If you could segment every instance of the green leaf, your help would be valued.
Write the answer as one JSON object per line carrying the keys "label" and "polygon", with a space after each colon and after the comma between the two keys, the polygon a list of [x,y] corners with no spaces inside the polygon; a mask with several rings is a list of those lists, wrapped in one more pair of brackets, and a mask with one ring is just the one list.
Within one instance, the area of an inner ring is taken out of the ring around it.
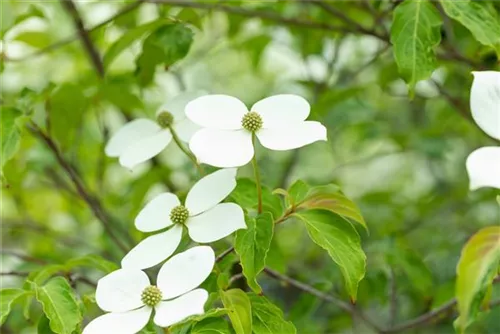
{"label": "green leaf", "polygon": [[250,334],[252,331],[252,315],[250,299],[242,290],[238,289],[233,289],[226,291],[220,291],[221,299],[225,308],[227,308],[229,317],[236,334]]}
{"label": "green leaf", "polygon": [[17,299],[30,293],[31,292],[21,289],[9,288],[0,290],[0,325],[4,323],[11,310],[13,304]]}
{"label": "green leaf", "polygon": [[184,8],[180,10],[180,11],[176,16],[177,19],[184,22],[189,23],[201,30],[202,28],[202,23],[201,18],[197,11],[191,8]]}
{"label": "green leaf", "polygon": [[62,145],[67,147],[71,145],[75,136],[76,130],[80,127],[83,113],[87,106],[87,99],[83,93],[82,88],[72,84],[64,84],[54,91],[49,101],[47,111],[50,118],[51,126],[51,131],[53,135],[58,141]]}
{"label": "green leaf", "polygon": [[321,210],[309,210],[293,214],[304,222],[311,238],[318,245],[326,250],[334,262],[338,264],[345,280],[346,289],[351,297],[352,301],[356,301],[358,285],[365,275],[366,263],[366,257],[361,247],[359,235],[350,223],[340,216],[329,211]]}
{"label": "green leaf", "polygon": [[462,332],[474,321],[479,311],[482,303],[497,273],[500,260],[500,226],[490,226],[482,229],[472,236],[462,250],[460,259],[457,268],[456,295],[459,314],[456,325]]}
{"label": "green leaf", "polygon": [[241,229],[236,233],[235,248],[236,251],[240,257],[241,265],[243,269],[243,273],[247,280],[249,287],[258,294],[262,293],[262,290],[255,278],[264,269],[266,261],[266,257],[270,247],[273,235],[274,225],[273,216],[267,212],[260,215],[256,219],[251,218],[247,220],[247,229]]}
{"label": "green leaf", "polygon": [[[237,186],[233,191],[230,196],[234,201],[245,209],[257,209],[257,192],[255,183],[251,179],[245,178],[241,178],[237,180]],[[274,219],[275,219],[281,216],[283,210],[282,209],[280,198],[272,193],[267,187],[263,186],[262,189],[263,207],[263,211],[272,213]]]}
{"label": "green leaf", "polygon": [[252,293],[249,293],[249,297],[252,305],[252,317],[253,325],[252,329],[254,334],[294,334],[297,332],[295,327],[292,322],[284,320],[283,313],[280,308],[271,303],[265,296],[258,296]]}
{"label": "green leaf", "polygon": [[116,41],[112,44],[104,55],[103,60],[103,64],[107,69],[117,57],[132,44],[143,37],[147,33],[154,30],[167,23],[164,19],[159,19],[154,21],[141,25],[129,30],[125,33]]}
{"label": "green leaf", "polygon": [[21,135],[18,127],[16,124],[16,119],[23,115],[20,111],[14,108],[10,107],[2,107],[1,114],[1,158],[0,156],[1,163],[0,163],[2,172],[5,164],[11,159],[12,159],[17,152],[19,148],[20,141]]}
{"label": "green leaf", "polygon": [[190,334],[226,334],[230,333],[228,325],[226,321],[222,318],[207,318],[195,324],[191,330]]}
{"label": "green leaf", "polygon": [[290,206],[294,206],[302,202],[306,199],[308,194],[309,194],[310,188],[305,182],[301,180],[297,180],[292,184],[288,190],[288,196],[289,204]]}
{"label": "green leaf", "polygon": [[497,52],[500,52],[500,19],[495,10],[490,4],[480,1],[473,1],[467,0],[455,1],[441,0],[441,3],[447,15],[459,22],[469,30],[477,41],[484,45],[493,47],[497,49]]}
{"label": "green leaf", "polygon": [[52,39],[50,35],[46,32],[40,31],[24,31],[17,35],[14,39],[15,40],[29,45],[36,48],[43,48],[51,44],[52,43]]}
{"label": "green leaf", "polygon": [[410,94],[412,96],[417,82],[421,80],[428,79],[437,66],[437,63],[434,49],[438,46],[441,40],[440,28],[442,24],[442,20],[437,10],[429,1],[423,0],[408,0],[397,6],[393,15],[393,22],[391,30],[391,42],[394,47],[394,56],[399,69],[400,74],[409,86]]}
{"label": "green leaf", "polygon": [[42,314],[39,320],[37,327],[37,334],[53,334],[55,333],[51,330],[50,325],[49,319],[44,315],[46,314]]}
{"label": "green leaf", "polygon": [[65,267],[66,271],[69,271],[76,267],[87,267],[96,269],[101,271],[105,273],[109,273],[118,269],[120,269],[118,265],[99,256],[94,254],[91,254],[72,259],[65,263],[64,267]]}
{"label": "green leaf", "polygon": [[[313,209],[322,209],[330,211],[339,215],[347,219],[358,223],[368,230],[368,227],[357,205],[338,190],[337,186],[328,185],[326,186],[322,186],[314,187],[310,189],[306,198],[296,203],[297,207],[297,210],[306,209],[306,210]],[[298,198],[298,194],[294,196]]]}
{"label": "green leaf", "polygon": [[164,64],[167,68],[186,56],[189,50],[193,40],[193,33],[186,24],[180,23],[174,23],[161,26],[145,39],[142,52],[136,60],[137,66],[137,74],[139,83],[143,86],[148,85],[153,79],[155,71],[157,65]]}
{"label": "green leaf", "polygon": [[50,322],[50,329],[56,333],[61,334],[71,334],[82,320],[82,316],[73,292],[67,280],[62,277],[55,277],[50,280],[43,286],[34,285],[34,287],[36,298],[41,304],[44,312]]}

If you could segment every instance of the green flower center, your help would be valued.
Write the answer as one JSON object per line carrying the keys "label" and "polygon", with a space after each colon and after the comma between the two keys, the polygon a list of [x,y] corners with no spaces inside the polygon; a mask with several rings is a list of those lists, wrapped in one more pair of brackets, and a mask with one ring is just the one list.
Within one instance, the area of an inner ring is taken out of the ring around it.
{"label": "green flower center", "polygon": [[173,122],[174,118],[172,114],[169,112],[165,111],[160,113],[159,113],[157,117],[157,123],[163,128],[167,128],[171,126]]}
{"label": "green flower center", "polygon": [[251,111],[251,112],[246,113],[243,117],[241,122],[244,129],[245,129],[251,132],[255,132],[261,129],[263,125],[263,121],[261,116],[256,112]]}
{"label": "green flower center", "polygon": [[141,295],[141,299],[144,304],[148,306],[153,307],[159,303],[161,301],[162,297],[162,293],[158,287],[152,285],[147,287],[143,290],[143,291]]}
{"label": "green flower center", "polygon": [[184,224],[188,218],[189,216],[189,212],[187,208],[181,205],[180,205],[173,208],[170,213],[170,217],[171,221],[175,224]]}

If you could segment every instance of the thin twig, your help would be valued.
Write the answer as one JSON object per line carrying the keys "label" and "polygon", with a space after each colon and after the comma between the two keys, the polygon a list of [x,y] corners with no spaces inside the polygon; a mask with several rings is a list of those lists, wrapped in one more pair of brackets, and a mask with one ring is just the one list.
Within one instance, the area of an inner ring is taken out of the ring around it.
{"label": "thin twig", "polygon": [[219,262],[221,261],[228,255],[234,251],[234,247],[230,247],[224,251],[216,257],[215,262]]}
{"label": "thin twig", "polygon": [[300,0],[302,1],[309,2],[321,8],[332,16],[337,18],[342,21],[351,28],[352,32],[356,32],[364,34],[373,36],[385,41],[388,42],[390,38],[386,33],[382,34],[372,29],[367,28],[362,25],[353,19],[349,17],[342,11],[325,2],[316,0]]}
{"label": "thin twig", "polygon": [[279,23],[290,26],[310,28],[330,31],[334,31],[348,33],[354,33],[350,27],[337,26],[327,23],[313,21],[304,19],[284,17],[271,11],[256,10],[248,9],[236,6],[228,5],[221,3],[208,3],[191,1],[185,0],[186,1],[174,0],[145,0],[145,2],[151,3],[164,4],[181,7],[194,8],[219,11],[241,16],[253,18],[258,18]]}
{"label": "thin twig", "polygon": [[0,254],[13,256],[18,258],[24,261],[43,265],[47,263],[45,260],[33,257],[29,255],[20,253],[16,251],[8,249],[0,249]]}
{"label": "thin twig", "polygon": [[75,5],[72,0],[60,0],[63,6],[71,17],[73,21],[79,37],[98,75],[103,78],[105,74],[103,62],[97,49],[93,43],[88,32],[85,28],[83,21]]}
{"label": "thin twig", "polygon": [[129,249],[122,241],[120,237],[114,232],[108,217],[104,211],[100,203],[86,188],[77,172],[63,156],[56,143],[41,129],[33,122],[31,122],[29,128],[32,133],[43,141],[50,150],[51,150],[58,162],[71,180],[81,198],[84,200],[92,211],[95,217],[100,221],[106,232],[117,246],[123,251],[125,252]]}
{"label": "thin twig", "polygon": [[396,276],[393,268],[391,268],[390,271],[389,290],[390,312],[389,326],[392,327],[395,325],[397,319],[398,307],[397,285],[396,284]]}
{"label": "thin twig", "polygon": [[383,329],[376,324],[353,305],[343,301],[331,295],[318,290],[311,286],[301,282],[289,277],[269,268],[265,268],[264,272],[272,278],[273,278],[286,283],[298,289],[315,296],[325,301],[332,303],[336,305],[343,310],[353,315],[358,317],[364,321],[368,325],[378,333],[382,333]]}

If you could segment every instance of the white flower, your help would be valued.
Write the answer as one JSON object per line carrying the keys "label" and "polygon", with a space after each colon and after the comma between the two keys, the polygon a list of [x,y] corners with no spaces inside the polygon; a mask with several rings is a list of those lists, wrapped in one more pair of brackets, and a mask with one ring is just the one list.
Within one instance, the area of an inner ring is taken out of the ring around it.
{"label": "white flower", "polygon": [[246,228],[243,211],[241,207],[234,203],[219,203],[231,193],[236,186],[236,169],[222,169],[204,177],[195,184],[188,193],[183,206],[177,196],[171,193],[162,193],[149,202],[136,217],[135,224],[138,230],[145,232],[151,232],[171,227],[166,231],[147,237],[131,250],[122,260],[122,267],[140,269],[149,268],[161,262],[173,253],[180,243],[182,236],[183,227],[187,228],[190,239],[200,243],[208,243],[224,238],[239,229]]}
{"label": "white flower", "polygon": [[[471,89],[470,104],[473,118],[480,128],[491,137],[500,140],[500,72],[490,71],[473,72],[474,78],[473,84]],[[469,155],[466,162],[466,167],[469,175],[470,183],[470,189],[475,190],[482,187],[491,187],[500,189],[500,147],[483,147],[476,150]]]}
{"label": "white flower", "polygon": [[105,147],[105,152],[108,157],[119,157],[119,161],[121,165],[130,169],[141,163],[146,161],[160,153],[172,140],[171,126],[181,140],[188,142],[198,127],[185,117],[184,108],[189,101],[204,94],[200,92],[193,92],[179,95],[163,105],[157,110],[157,122],[143,118],[132,121],[123,126],[118,132],[114,134]]}
{"label": "white flower", "polygon": [[254,155],[254,149],[252,141],[254,133],[264,147],[273,150],[288,150],[301,147],[319,140],[327,140],[326,129],[320,122],[310,121],[305,121],[309,114],[310,107],[307,101],[299,96],[287,94],[270,96],[254,104],[249,112],[246,106],[237,98],[225,95],[208,95],[200,97],[188,103],[185,110],[188,118],[203,128],[194,134],[190,142],[190,148],[200,162],[219,167],[235,167],[247,164]]}
{"label": "white flower", "polygon": [[215,254],[209,246],[198,246],[176,255],[167,261],[161,268],[158,274],[156,286],[151,285],[149,278],[143,271],[134,269],[120,269],[109,274],[98,281],[96,293],[96,302],[101,309],[110,313],[100,316],[89,323],[83,330],[83,334],[100,334],[109,333],[132,334],[139,332],[148,323],[154,308],[154,323],[162,327],[168,327],[190,316],[204,313],[204,305],[208,297],[208,292],[203,289],[196,289],[208,276],[211,272],[215,262]]}

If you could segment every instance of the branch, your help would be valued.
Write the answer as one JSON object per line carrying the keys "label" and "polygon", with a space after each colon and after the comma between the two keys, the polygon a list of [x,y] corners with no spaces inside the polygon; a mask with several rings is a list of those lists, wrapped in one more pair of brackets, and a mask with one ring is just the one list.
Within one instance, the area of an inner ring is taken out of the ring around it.
{"label": "branch", "polygon": [[43,265],[47,263],[45,260],[33,257],[29,255],[20,253],[16,251],[12,250],[4,249],[0,249],[0,254],[13,256],[18,258],[24,261],[38,264]]}
{"label": "branch", "polygon": [[299,0],[311,3],[323,9],[324,11],[346,23],[347,25],[353,29],[352,31],[376,37],[389,43],[390,37],[385,33],[381,34],[373,29],[369,29],[347,16],[344,12],[321,0]]}
{"label": "branch", "polygon": [[31,122],[29,129],[36,136],[41,139],[52,152],[60,165],[71,180],[79,195],[87,204],[92,211],[94,215],[101,223],[105,230],[113,241],[122,251],[127,252],[128,248],[122,241],[120,237],[116,235],[113,230],[107,214],[104,211],[99,201],[89,192],[75,169],[65,159],[55,142],[34,123]]}
{"label": "branch", "polygon": [[322,30],[349,33],[353,33],[352,29],[347,27],[337,26],[326,23],[302,19],[283,17],[270,11],[255,10],[219,3],[206,3],[190,1],[170,0],[144,0],[144,2],[160,4],[165,4],[180,7],[194,8],[219,11],[250,18],[259,18],[263,20],[271,21],[291,26],[310,28]]}
{"label": "branch", "polygon": [[[68,37],[48,46],[37,51],[33,53],[20,58],[4,58],[4,60],[14,62],[22,61],[30,59],[44,54],[60,48],[69,44],[75,41],[79,38],[79,34],[75,34],[75,35]],[[132,11],[140,6],[143,2],[142,0],[138,0],[138,1],[124,7],[120,10],[114,15],[89,29],[85,30],[86,34],[91,33],[105,26],[116,19]]]}
{"label": "branch", "polygon": [[[456,299],[454,298],[439,307],[431,311],[413,319],[401,324],[392,327],[381,332],[384,334],[395,333],[418,327],[423,326],[429,323],[433,320],[441,315],[450,311],[454,308],[457,303]],[[495,302],[490,303],[490,308],[498,305],[499,301],[493,301]],[[498,276],[493,280],[493,284],[500,282],[500,276]]]}
{"label": "branch", "polygon": [[378,333],[384,333],[383,329],[381,328],[370,319],[368,318],[359,310],[353,305],[345,302],[333,296],[316,289],[311,286],[284,275],[276,271],[269,268],[265,268],[264,271],[270,277],[286,283],[298,289],[315,296],[323,300],[336,305],[343,310],[349,313],[354,316],[357,316]]}
{"label": "branch", "polygon": [[228,255],[234,251],[234,247],[232,246],[224,251],[219,255],[216,257],[215,262],[219,262],[221,261]]}
{"label": "branch", "polygon": [[98,75],[103,78],[105,74],[104,70],[104,66],[101,58],[97,49],[93,43],[90,37],[88,32],[85,28],[83,21],[75,5],[72,0],[60,0],[63,6],[71,17],[77,30],[78,35]]}

